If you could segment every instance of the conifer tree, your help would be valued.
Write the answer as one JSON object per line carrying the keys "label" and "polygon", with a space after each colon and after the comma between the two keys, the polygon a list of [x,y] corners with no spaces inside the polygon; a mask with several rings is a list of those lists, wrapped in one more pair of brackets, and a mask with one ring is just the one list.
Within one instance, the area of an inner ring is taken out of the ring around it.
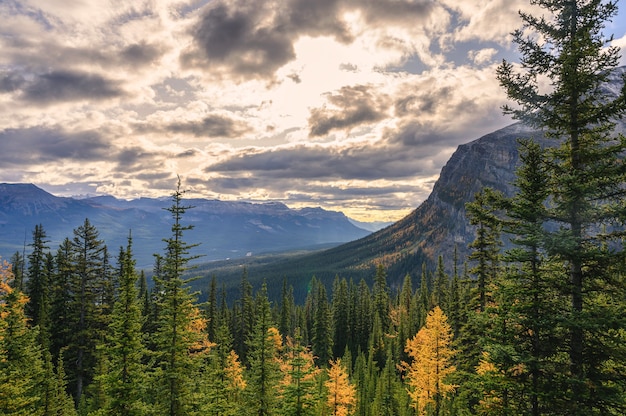
{"label": "conifer tree", "polygon": [[372,292],[374,313],[380,320],[381,325],[384,331],[388,329],[390,322],[390,299],[389,288],[387,284],[387,274],[383,265],[380,263],[377,267]]}
{"label": "conifer tree", "polygon": [[[246,391],[250,413],[260,416],[274,415],[276,411],[276,397],[275,392],[280,376],[280,365],[278,359],[278,346],[276,341],[280,342],[280,337],[272,322],[270,302],[267,297],[266,285],[264,284],[261,290],[256,295],[256,321],[252,333],[248,340],[248,345],[250,368]],[[275,336],[278,335],[278,341]]]}
{"label": "conifer tree", "polygon": [[330,410],[330,415],[335,416],[349,416],[356,404],[356,392],[355,387],[351,384],[347,373],[341,363],[341,359],[337,359],[330,362],[330,366],[327,370],[328,375],[328,379],[325,384],[327,389],[327,403]]}
{"label": "conifer tree", "polygon": [[72,302],[70,290],[72,277],[72,258],[73,256],[70,238],[65,238],[59,247],[54,258],[55,271],[51,274],[50,301],[50,349],[53,360],[63,362],[61,355],[61,351],[65,351],[71,342],[73,324],[72,320],[72,314],[70,308]]}
{"label": "conifer tree", "polygon": [[452,331],[443,312],[439,307],[435,307],[427,316],[425,326],[411,339],[407,341],[406,348],[408,355],[412,359],[411,363],[404,363],[409,393],[412,400],[412,405],[416,410],[418,415],[434,414],[432,415],[439,416],[443,400],[454,388],[447,379],[455,370],[452,361],[454,354],[452,347]]}
{"label": "conifer tree", "polygon": [[297,326],[296,323],[296,309],[293,290],[292,286],[287,287],[287,279],[284,277],[281,293],[280,313],[279,322],[279,331],[283,337],[294,335],[294,331]]}
{"label": "conifer tree", "polygon": [[143,415],[146,411],[146,405],[143,398],[146,382],[146,369],[143,363],[146,355],[141,332],[142,320],[140,300],[137,295],[136,285],[138,280],[132,250],[132,240],[129,234],[127,248],[120,253],[119,297],[114,305],[111,321],[103,352],[108,362],[108,371],[100,376],[104,386],[104,391],[108,398],[105,409],[108,414],[130,415]]}
{"label": "conifer tree", "polygon": [[48,242],[46,233],[42,225],[36,225],[32,234],[34,239],[31,244],[32,250],[28,257],[28,279],[25,285],[25,294],[29,297],[29,301],[26,307],[26,312],[33,325],[46,326],[49,312],[49,292],[48,294],[49,283],[47,280],[48,275],[46,267],[46,253],[49,248],[47,245]]}
{"label": "conifer tree", "polygon": [[615,98],[609,97],[603,87],[619,63],[619,48],[608,46],[611,39],[602,33],[605,26],[617,13],[617,1],[581,0],[536,0],[535,4],[546,12],[540,18],[527,13],[520,13],[524,25],[512,35],[522,54],[520,69],[505,60],[498,70],[498,79],[510,98],[520,106],[515,109],[505,106],[504,111],[536,127],[544,129],[547,137],[562,140],[550,152],[550,217],[558,227],[546,241],[548,251],[562,261],[568,271],[568,279],[560,284],[569,300],[569,310],[561,318],[568,335],[569,381],[564,393],[568,401],[568,412],[572,415],[619,412],[626,402],[624,379],[608,370],[614,358],[624,353],[609,340],[614,328],[626,328],[618,301],[613,294],[624,290],[623,279],[616,279],[613,266],[622,255],[621,250],[612,249],[612,243],[620,243],[623,233],[613,225],[623,225],[626,172],[622,164],[626,141],[623,136],[614,134],[614,122],[626,113],[626,84],[622,75],[622,89]]}
{"label": "conifer tree", "polygon": [[317,293],[313,318],[313,324],[311,337],[312,345],[312,351],[316,357],[317,363],[325,363],[330,359],[332,352],[332,347],[331,310],[328,300],[325,286],[320,282],[317,283]]}
{"label": "conifer tree", "polygon": [[244,370],[236,353],[232,349],[232,338],[226,321],[220,319],[220,323],[216,330],[215,347],[210,350],[208,357],[208,363],[204,371],[205,377],[206,391],[204,395],[205,401],[203,408],[205,414],[218,416],[233,416],[241,414],[243,410],[242,397],[246,384],[244,377]]}
{"label": "conifer tree", "polygon": [[69,290],[70,300],[69,306],[71,311],[70,322],[72,330],[71,334],[72,338],[66,361],[74,363],[71,374],[74,384],[73,389],[76,403],[80,402],[85,387],[91,382],[95,365],[95,357],[96,345],[101,339],[101,332],[93,329],[99,328],[100,313],[99,295],[102,291],[102,255],[104,248],[103,241],[99,239],[99,232],[86,218],[83,224],[74,230],[74,236],[71,242],[71,254]]}
{"label": "conifer tree", "polygon": [[11,265],[14,278],[13,277],[12,286],[13,288],[20,291],[24,291],[24,283],[25,267],[26,263],[25,258],[25,246],[24,248],[24,252],[16,251],[11,257],[9,262]]}
{"label": "conifer tree", "polygon": [[350,330],[349,326],[350,322],[350,315],[348,285],[345,278],[341,279],[337,276],[336,277],[333,286],[332,300],[333,340],[333,356],[338,357],[342,355],[348,345],[349,335]]}
{"label": "conifer tree", "polygon": [[159,277],[155,276],[155,282],[162,291],[159,295],[157,309],[158,328],[155,336],[157,360],[156,382],[157,386],[156,397],[159,413],[171,416],[185,416],[193,406],[192,393],[193,379],[198,368],[198,361],[193,358],[191,354],[201,335],[192,327],[197,316],[197,310],[194,306],[194,297],[186,283],[190,282],[182,276],[189,268],[188,263],[197,257],[189,253],[195,245],[186,243],[183,238],[183,233],[193,227],[182,225],[182,218],[185,212],[192,207],[183,205],[182,198],[184,193],[181,189],[181,182],[179,178],[176,191],[172,195],[172,205],[166,209],[172,216],[171,236],[164,240],[166,247],[162,262],[162,269]]}
{"label": "conifer tree", "polygon": [[315,365],[313,354],[309,349],[302,345],[299,328],[296,328],[294,339],[288,337],[284,349],[282,366],[283,379],[281,383],[280,414],[283,416],[301,416],[314,415],[317,400],[316,389],[316,379],[320,371]]}
{"label": "conifer tree", "polygon": [[247,356],[248,349],[247,342],[255,322],[254,309],[254,300],[252,294],[252,287],[248,280],[248,274],[247,267],[243,269],[240,285],[240,298],[234,310],[233,317],[235,319],[233,331],[234,335],[234,348],[243,363],[248,363]]}

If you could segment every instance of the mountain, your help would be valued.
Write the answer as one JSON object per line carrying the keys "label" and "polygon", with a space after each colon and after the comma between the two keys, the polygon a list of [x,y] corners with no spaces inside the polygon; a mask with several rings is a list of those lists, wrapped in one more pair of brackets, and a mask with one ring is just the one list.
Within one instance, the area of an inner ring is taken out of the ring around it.
{"label": "mountain", "polygon": [[[65,237],[72,238],[74,229],[83,224],[86,217],[97,227],[110,252],[116,256],[119,247],[125,245],[128,234],[131,230],[138,267],[152,267],[154,253],[163,253],[164,245],[162,239],[170,236],[171,214],[163,209],[170,206],[170,199],[142,198],[128,201],[117,199],[111,196],[101,196],[78,199],[54,196],[31,184],[0,184],[0,256],[7,258],[17,251],[22,251],[32,240],[32,232],[36,224],[42,224],[50,240],[49,247],[54,251]],[[194,207],[186,212],[184,219],[186,224],[193,225],[195,229],[185,232],[186,241],[191,244],[200,243],[192,254],[202,255],[204,260],[210,261],[241,257],[253,254],[334,245],[363,237],[371,232],[354,225],[343,213],[328,211],[318,208],[289,209],[285,204],[273,202],[259,204],[199,199],[184,199],[185,204]]]}
{"label": "mountain", "polygon": [[[465,217],[465,203],[472,200],[475,193],[487,186],[497,189],[510,196],[514,194],[515,170],[519,163],[518,138],[532,138],[545,145],[549,143],[542,133],[529,128],[520,123],[516,123],[458,147],[441,171],[430,195],[417,209],[396,223],[362,238],[319,252],[287,257],[283,256],[249,259],[231,262],[220,262],[205,266],[200,272],[205,276],[214,275],[222,282],[231,282],[235,291],[240,278],[242,265],[247,267],[250,281],[255,284],[263,281],[275,281],[267,290],[277,296],[280,285],[274,280],[285,277],[293,287],[296,297],[305,295],[310,278],[314,276],[329,285],[337,274],[357,282],[362,278],[369,280],[374,277],[376,265],[382,262],[387,270],[390,286],[400,285],[407,272],[419,279],[424,262],[433,271],[439,254],[445,258],[448,273],[452,271],[455,247],[461,260],[467,255],[467,244],[474,239],[474,230]],[[205,289],[205,283],[199,283],[198,289]]]}
{"label": "mountain", "polygon": [[[516,169],[519,164],[518,139],[533,139],[543,146],[552,146],[556,144],[553,139],[546,139],[544,134],[521,123],[516,123],[465,144],[460,145],[443,168],[428,199],[402,220],[360,239],[320,252],[295,256],[266,257],[234,262],[223,262],[205,266],[201,272],[205,276],[214,275],[236,294],[236,285],[240,280],[242,266],[246,266],[250,282],[257,284],[267,280],[270,294],[276,297],[281,286],[275,280],[285,278],[294,288],[294,295],[300,299],[306,296],[310,279],[314,276],[329,285],[337,275],[358,281],[362,278],[372,281],[377,263],[385,265],[390,286],[399,286],[407,272],[417,280],[421,275],[423,263],[427,265],[429,270],[434,270],[439,255],[443,256],[447,272],[451,273],[454,268],[455,250],[461,262],[468,253],[467,245],[473,240],[475,230],[466,217],[465,204],[473,200],[475,194],[486,186],[495,189],[511,197],[516,191],[513,185]],[[612,73],[608,82],[603,88],[607,96],[616,96],[622,87],[626,67],[620,67]],[[616,124],[615,133],[626,134],[626,118]],[[199,288],[206,289],[206,283],[198,282]]]}
{"label": "mountain", "polygon": [[[435,269],[438,256],[443,255],[447,273],[453,273],[455,248],[459,259],[465,259],[468,253],[467,244],[474,240],[474,229],[466,218],[465,204],[473,200],[475,193],[488,186],[510,196],[516,192],[512,184],[515,179],[515,171],[519,163],[518,138],[532,138],[545,146],[550,143],[542,133],[527,127],[520,123],[516,123],[458,147],[441,171],[430,195],[419,207],[398,222],[362,238],[324,251],[289,257],[284,256],[249,259],[233,262],[220,262],[208,265],[198,272],[205,276],[215,276],[231,290],[231,296],[236,296],[243,266],[247,268],[249,279],[255,286],[267,280],[269,296],[278,297],[281,285],[276,280],[286,277],[289,284],[293,286],[296,298],[302,300],[306,295],[310,278],[314,276],[329,286],[337,275],[359,282],[362,278],[371,283],[377,263],[385,265],[391,288],[400,286],[404,277],[408,272],[417,282],[421,275],[423,263],[431,271]],[[206,289],[207,284],[201,280],[196,283],[199,290]],[[624,130],[623,123],[618,130]]]}

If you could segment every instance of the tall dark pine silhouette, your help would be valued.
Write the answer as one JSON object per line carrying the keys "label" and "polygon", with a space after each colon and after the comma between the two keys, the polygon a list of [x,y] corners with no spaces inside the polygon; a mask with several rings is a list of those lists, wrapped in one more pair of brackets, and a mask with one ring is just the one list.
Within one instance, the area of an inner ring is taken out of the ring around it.
{"label": "tall dark pine silhouette", "polygon": [[626,170],[622,157],[626,148],[626,138],[613,135],[614,121],[626,114],[626,87],[614,98],[609,98],[603,88],[619,62],[619,48],[607,46],[611,39],[602,33],[606,23],[617,14],[617,1],[585,0],[537,0],[532,2],[545,10],[541,17],[520,13],[524,26],[513,34],[522,55],[520,69],[505,60],[498,70],[498,78],[510,98],[518,104],[517,108],[504,107],[505,112],[544,130],[547,136],[562,141],[550,151],[551,202],[548,215],[557,226],[546,242],[548,252],[562,261],[567,269],[568,280],[561,285],[570,305],[562,321],[568,337],[569,374],[565,389],[569,408],[563,412],[573,415],[606,414],[623,410],[625,384],[623,379],[612,373],[610,362],[623,352],[611,341],[612,331],[625,328],[624,314],[619,312],[617,293],[623,293],[623,283],[616,276],[615,266],[623,255],[618,245],[623,235],[614,225],[623,226],[625,215]]}

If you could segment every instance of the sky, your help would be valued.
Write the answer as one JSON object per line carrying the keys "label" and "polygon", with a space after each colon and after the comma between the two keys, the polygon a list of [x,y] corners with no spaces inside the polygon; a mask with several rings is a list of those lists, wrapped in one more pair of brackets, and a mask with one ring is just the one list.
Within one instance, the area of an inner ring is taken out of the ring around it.
{"label": "sky", "polygon": [[[396,221],[417,207],[429,194],[441,170],[458,146],[513,122],[499,110],[507,100],[494,75],[503,58],[515,63],[518,54],[509,34],[521,25],[518,10],[533,11],[527,0],[19,0],[0,0],[0,182],[33,183],[59,196],[106,194],[126,198],[170,196],[179,176],[188,196],[223,200],[280,201],[293,208],[316,206],[340,212],[361,221]],[[619,0],[620,13],[604,30],[626,52],[626,0]]]}

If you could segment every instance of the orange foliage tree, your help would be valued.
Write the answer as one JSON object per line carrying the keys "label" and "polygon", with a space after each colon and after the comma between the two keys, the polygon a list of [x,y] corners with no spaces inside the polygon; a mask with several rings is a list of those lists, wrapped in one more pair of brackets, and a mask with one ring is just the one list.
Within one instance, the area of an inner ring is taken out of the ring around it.
{"label": "orange foliage tree", "polygon": [[328,379],[325,384],[328,390],[327,403],[333,416],[345,416],[350,415],[352,410],[356,403],[356,389],[350,382],[346,371],[341,363],[341,358],[330,362],[330,367],[328,370]]}
{"label": "orange foliage tree", "polygon": [[403,363],[406,373],[406,378],[412,405],[419,415],[433,414],[439,416],[442,400],[446,395],[454,389],[453,385],[446,382],[446,377],[455,371],[455,367],[451,364],[454,352],[451,346],[453,334],[446,316],[437,305],[428,315],[424,327],[411,339],[407,340],[405,351],[412,360],[410,364]]}

